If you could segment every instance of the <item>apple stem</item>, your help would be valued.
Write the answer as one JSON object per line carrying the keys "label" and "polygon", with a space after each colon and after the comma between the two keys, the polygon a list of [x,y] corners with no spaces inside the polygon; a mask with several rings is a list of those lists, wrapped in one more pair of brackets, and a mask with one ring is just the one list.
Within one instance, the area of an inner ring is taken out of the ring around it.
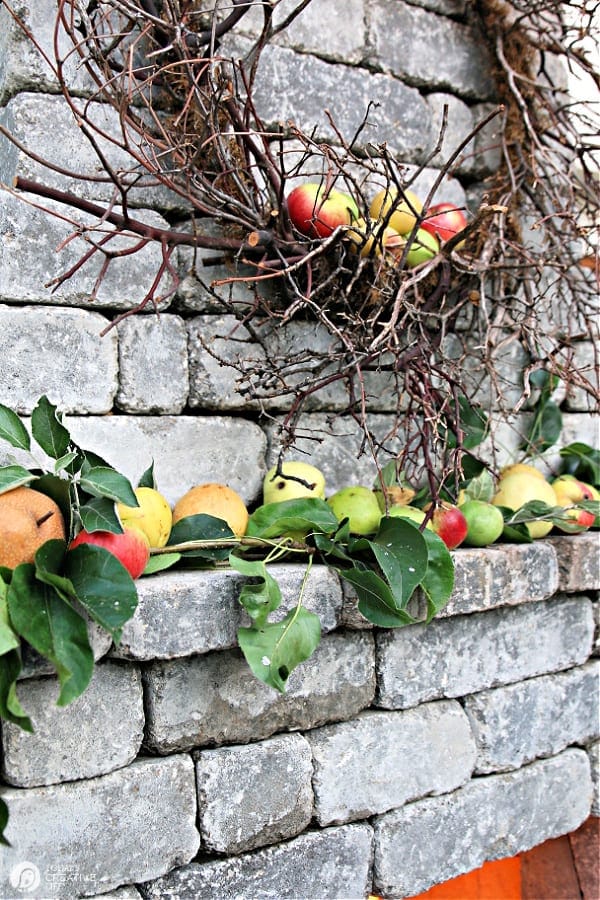
{"label": "apple stem", "polygon": [[55,513],[51,510],[45,513],[41,518],[36,520],[36,525],[39,527],[52,517]]}

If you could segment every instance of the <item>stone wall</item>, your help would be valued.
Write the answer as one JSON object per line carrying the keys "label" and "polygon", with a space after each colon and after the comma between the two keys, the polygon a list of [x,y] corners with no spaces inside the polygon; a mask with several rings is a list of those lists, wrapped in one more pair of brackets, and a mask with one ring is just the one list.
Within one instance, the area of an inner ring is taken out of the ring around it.
{"label": "stone wall", "polygon": [[[19,694],[36,725],[33,737],[2,725],[2,794],[9,804],[11,848],[1,854],[2,897],[15,894],[14,867],[27,862],[38,868],[41,885],[28,896],[72,897],[110,892],[119,897],[361,898],[376,889],[386,897],[406,897],[488,860],[517,852],[577,827],[591,811],[593,779],[598,780],[597,643],[598,539],[592,534],[482,550],[456,550],[457,584],[450,605],[432,625],[386,632],[364,626],[335,576],[315,569],[308,584],[307,604],[321,615],[325,637],[313,659],[294,672],[284,697],[254,680],[234,644],[242,613],[237,603],[239,576],[230,572],[167,573],[139,581],[140,606],[116,650],[94,631],[99,664],[89,691],[71,707],[47,710],[56,682],[34,659],[27,663]],[[73,437],[136,481],[154,459],[158,487],[172,503],[197,482],[226,481],[252,505],[278,448],[277,423],[286,411],[283,400],[261,411],[246,403],[232,368],[218,364],[205,346],[210,341],[222,351],[231,324],[191,272],[189,253],[180,253],[181,287],[159,313],[134,316],[103,333],[116,316],[134,306],[151,283],[158,249],[116,260],[93,303],[94,268],[53,291],[47,285],[78,257],[67,226],[4,192],[0,193],[0,400],[27,417],[43,392],[65,412]],[[409,166],[421,164],[435,144],[445,103],[450,125],[441,153],[419,179],[426,190],[437,173],[436,167],[495,102],[483,42],[469,24],[467,0],[348,0],[341,18],[334,0],[316,0],[265,58],[259,100],[265,118],[294,120],[330,138],[324,107],[331,108],[340,127],[351,134],[361,122],[368,99],[380,100],[368,139],[389,144]],[[97,165],[40,61],[0,7],[0,123],[37,153],[86,173]],[[353,422],[335,415],[347,398],[332,390],[317,397],[303,423],[322,439],[299,441],[298,449],[325,472],[329,491],[374,479],[372,461],[359,453],[361,435]],[[440,189],[437,199],[475,203],[497,162],[496,136],[489,128]],[[558,444],[579,440],[598,443],[598,420],[580,391],[563,398],[564,429]],[[17,174],[73,188],[59,172],[47,172],[0,136],[0,181],[10,185]],[[397,401],[388,374],[365,371],[375,431],[388,433]],[[23,0],[14,6],[46,47],[51,45],[52,0]],[[157,190],[139,194],[137,217],[172,223],[182,212]],[[497,362],[502,378],[518,385],[522,359],[509,348]],[[300,566],[278,569],[289,609],[303,576]],[[508,424],[497,432],[499,460],[508,459],[519,438]],[[313,346],[322,335],[288,328],[281,340]],[[87,182],[85,197],[106,201],[106,189]],[[591,346],[578,344],[582,370],[591,367]],[[482,385],[481,400],[494,407],[493,385]],[[69,77],[83,94],[88,88],[75,68]],[[0,465],[14,457],[2,443]]]}

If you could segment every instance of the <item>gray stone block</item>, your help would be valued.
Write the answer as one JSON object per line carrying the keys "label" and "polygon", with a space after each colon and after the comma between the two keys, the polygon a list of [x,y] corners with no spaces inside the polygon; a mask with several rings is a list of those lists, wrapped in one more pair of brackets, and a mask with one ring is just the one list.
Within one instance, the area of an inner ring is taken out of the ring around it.
{"label": "gray stone block", "polygon": [[20,787],[30,787],[99,776],[126,765],[134,759],[140,748],[143,736],[144,718],[141,677],[136,667],[106,662],[95,668],[91,682],[83,695],[66,707],[57,707],[58,685],[56,678],[30,679],[19,686],[19,700],[33,721],[34,733],[30,735],[8,721],[2,724],[2,774],[7,783]]}
{"label": "gray stone block", "polygon": [[[370,103],[374,103],[368,114],[368,123],[360,133],[358,145],[385,143],[406,162],[419,163],[431,147],[431,112],[418,91],[389,76],[346,65],[332,65],[313,56],[270,45],[262,52],[252,99],[263,121],[286,126],[291,122],[314,138],[337,143],[339,139],[324,111],[329,111],[338,130],[351,141],[363,124]],[[234,56],[243,55],[250,47],[239,40],[226,52]],[[310,91],[305,90],[310,83]]]}
{"label": "gray stone block", "polygon": [[92,900],[113,900],[143,900],[142,896],[134,885],[128,885],[127,886],[123,886],[107,893],[95,895]]}
{"label": "gray stone block", "polygon": [[[53,290],[52,283],[73,267],[91,249],[83,237],[64,243],[80,228],[91,228],[96,224],[88,214],[75,213],[76,226],[70,225],[62,219],[29,205],[26,201],[40,202],[30,195],[14,196],[3,191],[0,207],[0,301],[5,302],[57,305],[89,305],[96,310],[116,309],[121,310],[131,309],[141,302],[150,289],[163,261],[160,246],[148,244],[134,254],[113,258],[93,299],[95,284],[105,258],[99,254],[87,261],[84,267],[71,278]],[[108,243],[112,251],[123,251],[139,243],[139,237],[116,237]],[[136,218],[158,227],[166,225],[162,217],[148,210],[136,211]],[[43,200],[44,208],[65,218],[65,205]],[[165,295],[172,284],[170,276],[166,276],[159,286],[158,295]],[[159,303],[162,310],[166,303]]]}
{"label": "gray stone block", "polygon": [[557,561],[553,546],[547,541],[537,541],[530,544],[498,544],[482,549],[458,548],[453,555],[455,566],[455,584],[453,593],[447,605],[438,615],[444,617],[483,610],[506,605],[514,605],[547,599],[559,590]]}
{"label": "gray stone block", "polygon": [[460,97],[483,100],[488,98],[494,93],[494,84],[491,74],[491,61],[482,36],[469,27],[407,3],[390,0],[376,0],[371,6],[370,36],[374,46],[374,60],[386,70],[411,84],[450,91]]}
{"label": "gray stone block", "polygon": [[[121,641],[113,654],[117,657],[142,660],[168,659],[236,647],[238,626],[251,624],[237,600],[244,578],[231,570],[168,572],[137,581],[139,604],[133,617],[124,627]],[[308,576],[303,595],[303,606],[320,616],[323,634],[337,627],[341,612],[341,588],[337,576],[326,566],[313,566]],[[279,584],[282,595],[282,602],[272,621],[282,617],[296,604],[306,572],[303,565],[269,564],[269,571]]]}
{"label": "gray stone block", "polygon": [[[574,344],[570,354],[572,364],[581,376],[586,379],[594,390],[598,391],[599,387],[600,374],[597,361],[598,348],[590,340]],[[569,411],[582,412],[593,412],[596,406],[593,396],[581,387],[571,386],[567,390],[565,406]]]}
{"label": "gray stone block", "polygon": [[521,683],[482,692],[466,698],[463,702],[477,743],[478,751],[476,772],[485,774],[490,772],[514,770],[536,758],[555,755],[571,744],[585,744],[599,737],[600,720],[599,716],[598,693],[600,667],[597,660],[584,666],[560,673],[527,680]]}
{"label": "gray stone block", "polygon": [[375,890],[383,896],[405,897],[423,892],[433,885],[477,868],[486,861],[515,855],[549,839],[575,830],[589,815],[592,792],[587,755],[582,750],[570,749],[551,759],[533,763],[515,772],[475,779],[460,789],[446,796],[424,799],[375,819],[375,861],[374,874]]}
{"label": "gray stone block", "polygon": [[116,398],[116,405],[127,413],[156,414],[180,414],[186,405],[189,390],[188,375],[187,333],[184,321],[180,317],[168,314],[160,314],[156,316],[130,316],[117,325],[119,356],[119,387]]}
{"label": "gray stone block", "polygon": [[584,663],[589,656],[593,633],[592,609],[589,599],[582,597],[567,598],[563,596],[545,602],[529,603],[513,608],[504,607],[486,612],[435,620],[426,626],[416,625],[392,631],[381,631],[376,636],[376,650],[378,681],[377,705],[386,708],[406,708],[440,697],[460,697],[497,685],[511,683]]}
{"label": "gray stone block", "polygon": [[97,453],[136,484],[153,460],[157,487],[170,503],[174,503],[192,487],[205,482],[225,483],[238,492],[247,504],[253,501],[260,493],[265,472],[264,461],[266,442],[264,434],[258,426],[247,420],[218,416],[207,418],[187,416],[129,416],[65,418],[75,440],[88,449]]}
{"label": "gray stone block", "polygon": [[559,590],[568,592],[600,590],[600,534],[596,531],[590,531],[577,535],[553,536],[548,538],[548,542],[556,554],[558,560],[559,574]]}
{"label": "gray stone block", "polygon": [[324,637],[313,656],[295,670],[290,677],[286,694],[280,694],[253,677],[240,651],[225,651],[168,662],[155,662],[145,672],[147,715],[146,744],[159,753],[168,753],[178,749],[226,743],[239,743],[266,738],[278,731],[310,728],[329,722],[351,718],[371,703],[375,688],[373,639],[369,633],[345,633],[337,631]]}
{"label": "gray stone block", "polygon": [[313,751],[314,767],[315,816],[320,825],[336,824],[369,817],[403,805],[409,801],[431,794],[446,793],[459,787],[470,779],[475,763],[476,749],[468,722],[459,704],[451,701],[422,705],[418,710],[390,713],[369,711],[350,721],[313,730],[306,735]]}
{"label": "gray stone block", "polygon": [[447,369],[453,366],[457,378],[462,378],[472,402],[479,403],[485,410],[514,408],[523,394],[523,370],[527,366],[529,358],[518,341],[509,339],[508,335],[504,332],[497,331],[491,339],[492,346],[488,348],[490,359],[487,363],[483,360],[481,346],[473,339],[463,334],[448,334],[442,342],[442,353]]}
{"label": "gray stone block", "polygon": [[[427,101],[432,114],[432,123],[433,143],[442,140],[441,148],[437,155],[431,160],[431,164],[442,169],[461,144],[473,130],[474,124],[472,111],[466,104],[452,94],[435,92],[427,96]],[[473,170],[474,164],[473,156],[474,144],[474,139],[462,150],[460,156],[453,162],[451,171],[467,175]],[[447,121],[444,129],[444,107],[447,107]]]}
{"label": "gray stone block", "polygon": [[0,401],[22,415],[30,413],[43,393],[64,412],[105,413],[111,410],[117,389],[118,367],[116,334],[111,332],[101,337],[107,321],[99,314],[78,310],[0,306],[0,331],[6,352],[0,360]]}
{"label": "gray stone block", "polygon": [[[48,661],[27,644],[22,645],[22,669],[19,675],[19,679],[25,679],[47,675],[55,675],[55,669]],[[107,654],[113,645],[111,635],[79,610],[80,614],[88,622],[88,636],[95,661],[99,660]]]}
{"label": "gray stone block", "polygon": [[366,824],[355,824],[303,834],[276,847],[267,848],[231,859],[195,863],[176,869],[164,878],[143,885],[144,895],[150,900],[183,900],[189,898],[217,897],[221,900],[290,900],[331,900],[366,897],[370,890],[372,850],[372,828]]}
{"label": "gray stone block", "polygon": [[596,816],[600,816],[600,741],[594,741],[587,749],[590,762],[594,796],[591,811],[591,815]]}
{"label": "gray stone block", "polygon": [[40,876],[39,897],[68,898],[101,894],[123,884],[136,883],[157,878],[179,865],[186,865],[198,851],[199,836],[195,826],[196,804],[193,762],[188,756],[179,755],[164,759],[143,759],[115,772],[92,779],[66,784],[27,789],[3,788],[0,794],[11,812],[6,834],[12,846],[3,850],[0,890],[3,896],[12,896],[9,878],[12,867],[24,860],[34,861]]}
{"label": "gray stone block", "polygon": [[313,808],[313,795],[311,779],[313,769],[310,746],[301,735],[284,735],[247,745],[202,751],[196,757],[196,771],[200,830],[204,846],[213,851],[236,854],[291,838],[303,831],[311,821]]}

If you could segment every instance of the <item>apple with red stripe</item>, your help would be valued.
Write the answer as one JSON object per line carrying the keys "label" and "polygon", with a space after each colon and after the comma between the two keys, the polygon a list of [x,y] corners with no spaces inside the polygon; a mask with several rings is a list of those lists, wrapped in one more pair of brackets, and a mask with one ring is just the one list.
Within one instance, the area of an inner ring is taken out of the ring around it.
{"label": "apple with red stripe", "polygon": [[85,544],[100,546],[107,550],[118,559],[134,580],[140,577],[144,570],[150,558],[150,545],[147,537],[140,529],[133,527],[125,527],[123,533],[118,534],[105,531],[88,532],[82,529],[68,546],[70,550]]}
{"label": "apple with red stripe", "polygon": [[290,220],[296,229],[304,235],[315,238],[325,238],[330,236],[337,227],[350,225],[359,218],[358,208],[353,198],[348,194],[333,188],[327,189],[324,184],[314,183],[306,183],[293,189],[287,198],[287,207]]}
{"label": "apple with red stripe", "polygon": [[[467,223],[467,219],[463,210],[451,203],[446,202],[434,205],[429,208],[420,226],[426,231],[435,236],[443,243],[447,242],[466,227]],[[463,243],[462,241],[456,246],[461,247]]]}

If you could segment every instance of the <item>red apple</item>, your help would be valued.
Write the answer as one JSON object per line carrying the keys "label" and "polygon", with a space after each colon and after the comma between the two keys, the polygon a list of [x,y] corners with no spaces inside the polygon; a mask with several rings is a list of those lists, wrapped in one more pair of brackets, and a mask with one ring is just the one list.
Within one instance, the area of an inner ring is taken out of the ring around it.
{"label": "red apple", "polygon": [[292,190],[287,199],[287,206],[290,219],[292,223],[301,233],[311,237],[325,238],[331,235],[337,226],[348,226],[359,217],[358,208],[354,200],[350,195],[334,189],[327,190],[322,184],[314,183],[306,183]]}
{"label": "red apple", "polygon": [[447,241],[465,228],[467,224],[467,219],[464,213],[461,209],[450,203],[439,203],[429,208],[420,226],[433,235],[439,238],[442,243]]}
{"label": "red apple", "polygon": [[[446,545],[448,549],[454,549],[460,545],[464,540],[467,534],[468,526],[467,520],[461,510],[456,506],[446,502],[442,502],[434,511],[430,521],[434,532],[439,536]],[[431,507],[431,504],[424,508],[427,510]]]}
{"label": "red apple", "polygon": [[149,543],[144,533],[137,528],[132,527],[124,529],[123,533],[119,534],[103,531],[88,532],[83,530],[70,542],[69,550],[84,544],[89,544],[103,547],[115,556],[127,570],[133,579],[138,578],[144,570],[150,557]]}

